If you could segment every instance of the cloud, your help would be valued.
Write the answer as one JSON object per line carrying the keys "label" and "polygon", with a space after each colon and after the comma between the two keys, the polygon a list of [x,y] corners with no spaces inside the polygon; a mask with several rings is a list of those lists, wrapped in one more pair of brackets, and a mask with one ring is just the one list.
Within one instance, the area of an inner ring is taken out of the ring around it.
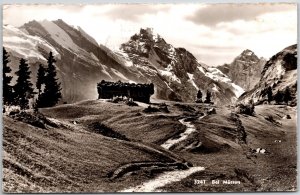
{"label": "cloud", "polygon": [[268,4],[213,4],[203,7],[198,10],[192,15],[187,17],[187,19],[197,24],[210,26],[214,26],[219,23],[224,22],[229,22],[237,20],[244,20],[246,21],[255,20],[257,17],[266,13],[287,11],[290,10],[295,10],[297,5],[295,4],[277,4],[279,3]]}
{"label": "cloud", "polygon": [[[139,21],[143,15],[155,15],[159,13],[160,12],[166,12],[170,9],[170,5],[164,4],[158,4],[154,5],[146,4],[117,4],[116,6],[115,4],[113,9],[109,10],[105,13],[107,18],[108,17],[118,21],[118,19],[122,20]],[[95,13],[96,18],[100,14]]]}
{"label": "cloud", "polygon": [[112,49],[118,49],[121,44],[129,40],[132,35],[139,32],[140,28],[152,27],[156,33],[160,34],[166,41],[176,47],[184,47],[194,55],[201,62],[211,65],[218,65],[230,62],[245,49],[249,49],[255,52],[257,56],[268,58],[275,54],[286,47],[297,42],[297,7],[293,4],[178,4],[98,4],[76,5],[59,5],[61,4],[45,5],[16,5],[4,6],[3,15],[3,23],[19,26],[31,20],[35,20],[40,21],[45,19],[50,20],[62,19],[68,24],[80,27],[90,35],[96,39],[99,44],[103,44]]}

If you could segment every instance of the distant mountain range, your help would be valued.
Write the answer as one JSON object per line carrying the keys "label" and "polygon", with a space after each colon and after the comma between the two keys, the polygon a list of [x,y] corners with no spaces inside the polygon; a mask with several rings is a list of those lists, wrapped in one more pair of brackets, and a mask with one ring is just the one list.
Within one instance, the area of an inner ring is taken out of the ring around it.
{"label": "distant mountain range", "polygon": [[86,99],[96,99],[97,95],[96,84],[102,80],[115,81],[150,83],[151,81],[155,86],[155,92],[154,97],[160,99],[191,102],[195,100],[197,91],[201,90],[205,96],[207,90],[212,91],[213,101],[217,104],[227,104],[235,102],[241,94],[247,90],[252,89],[259,79],[261,70],[263,70],[264,59],[259,59],[251,50],[246,50],[240,55],[230,64],[226,64],[220,67],[210,67],[199,61],[188,51],[184,48],[175,48],[164,40],[160,35],[153,33],[151,28],[142,29],[134,35],[125,43],[123,43],[118,51],[114,51],[102,45],[100,45],[80,27],[74,27],[67,24],[62,20],[50,21],[44,20],[39,22],[35,21],[29,22],[18,28],[8,25],[4,25],[3,32],[3,44],[9,53],[13,72],[17,69],[20,57],[28,60],[34,76],[36,75],[37,69],[39,63],[46,64],[46,59],[49,52],[52,51],[57,60],[56,64],[60,80],[62,84],[63,101],[69,103]]}

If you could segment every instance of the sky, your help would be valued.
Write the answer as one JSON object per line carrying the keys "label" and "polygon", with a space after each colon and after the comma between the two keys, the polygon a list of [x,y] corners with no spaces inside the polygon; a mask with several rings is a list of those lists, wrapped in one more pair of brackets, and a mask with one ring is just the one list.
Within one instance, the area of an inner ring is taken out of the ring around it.
{"label": "sky", "polygon": [[40,21],[62,19],[67,23],[74,26],[79,26],[96,40],[99,44],[103,44],[112,49],[118,49],[121,44],[128,41],[131,36],[139,32],[140,28],[153,28],[155,33],[157,33],[175,47],[184,47],[194,55],[199,61],[211,66],[221,65],[225,63],[229,63],[245,49],[250,49],[259,57],[269,58],[287,46],[297,43],[297,8],[296,4],[265,3],[266,4],[200,4],[190,3],[188,4],[109,4],[69,5],[55,4],[41,5],[7,5],[3,6],[3,24],[10,24],[18,27],[29,21],[34,20]]}

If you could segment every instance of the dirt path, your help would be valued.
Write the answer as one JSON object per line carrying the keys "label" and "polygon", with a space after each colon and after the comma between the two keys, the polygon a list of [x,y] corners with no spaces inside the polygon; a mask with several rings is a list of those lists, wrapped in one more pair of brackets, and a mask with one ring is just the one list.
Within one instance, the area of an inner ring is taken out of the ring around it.
{"label": "dirt path", "polygon": [[[189,121],[188,122],[184,121],[188,118],[182,118],[184,119],[180,119],[179,122],[187,127],[185,131],[179,135],[179,137],[175,139],[173,138],[171,138],[161,145],[161,147],[166,148],[164,149],[169,149],[175,144],[180,142],[184,140],[192,133],[196,131],[196,127]],[[204,116],[199,117],[199,121],[200,120],[206,116],[207,115],[202,115]]]}
{"label": "dirt path", "polygon": [[[168,171],[161,174],[155,178],[143,183],[140,185],[123,190],[120,192],[160,192],[159,188],[163,187],[168,184],[171,183],[180,181],[185,178],[196,172],[205,170],[205,168],[203,167],[192,167],[186,170],[182,170]],[[175,144],[180,142],[186,139],[192,132],[196,131],[196,129],[194,125],[189,121],[184,121],[188,118],[184,118],[179,120],[180,123],[186,126],[186,130],[182,133],[180,134],[178,138],[174,139],[171,138],[161,145],[163,148],[168,149]],[[205,115],[198,118],[201,119],[207,115]]]}
{"label": "dirt path", "polygon": [[186,170],[179,170],[167,172],[164,173],[155,178],[144,183],[135,187],[129,188],[122,191],[120,192],[160,192],[159,188],[164,186],[170,183],[180,181],[185,178],[194,173],[200,171],[202,171],[206,168],[202,167],[192,167]]}

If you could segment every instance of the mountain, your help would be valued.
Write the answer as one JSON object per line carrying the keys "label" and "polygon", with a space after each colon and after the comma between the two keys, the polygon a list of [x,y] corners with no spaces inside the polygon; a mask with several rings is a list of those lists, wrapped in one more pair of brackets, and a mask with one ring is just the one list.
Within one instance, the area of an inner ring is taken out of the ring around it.
{"label": "mountain", "polygon": [[233,103],[244,92],[242,88],[235,84],[224,74],[216,68],[209,67],[202,63],[198,62],[196,58],[184,48],[176,48],[166,42],[163,38],[158,35],[153,33],[151,29],[141,29],[139,33],[131,37],[129,41],[121,45],[120,50],[113,51],[103,45],[98,45],[96,41],[81,28],[72,26],[59,19],[54,21],[31,21],[18,28],[8,25],[4,25],[3,34],[3,44],[9,53],[13,72],[17,70],[19,58],[26,58],[31,66],[34,83],[38,66],[40,63],[45,64],[49,52],[52,51],[57,61],[58,76],[62,85],[63,102],[73,102],[86,99],[97,99],[97,93],[96,84],[102,80],[115,81],[148,83],[153,82],[155,86],[155,93],[154,97],[161,99],[170,100],[185,101],[189,102],[194,101],[198,90],[202,90],[205,95],[207,90],[212,91],[213,99],[214,102],[220,104]]}
{"label": "mountain", "polygon": [[176,48],[167,42],[160,35],[153,33],[153,29],[148,28],[146,29],[140,29],[140,32],[132,36],[129,41],[121,45],[120,50],[128,55],[134,66],[138,68],[142,75],[154,82],[156,87],[156,97],[162,99],[176,100],[189,102],[194,101],[198,90],[202,90],[205,95],[206,90],[210,90],[213,95],[214,102],[218,104],[224,104],[233,102],[244,92],[243,89],[236,85],[224,74],[216,68],[210,67],[198,61],[190,52],[183,48]]}
{"label": "mountain", "polygon": [[53,52],[57,62],[56,64],[60,80],[62,85],[63,101],[69,102],[73,102],[85,99],[93,99],[97,98],[96,83],[103,79],[108,80],[116,80],[129,81],[136,77],[132,69],[128,69],[121,61],[116,58],[105,48],[98,45],[96,41],[79,27],[72,27],[61,20],[51,21],[44,20],[39,22],[35,21],[29,22],[18,28],[8,25],[4,25],[3,33],[4,39],[4,46],[8,50],[12,62],[10,64],[14,72],[18,66],[18,60],[22,57],[28,60],[31,66],[32,74],[35,77],[39,62],[45,65],[49,50]]}
{"label": "mountain", "polygon": [[269,61],[266,62],[262,71],[260,80],[253,89],[243,94],[238,100],[242,102],[248,102],[251,98],[257,104],[265,103],[268,99],[267,94],[267,89],[270,88],[272,89],[273,100],[275,95],[278,91],[283,92],[288,88],[289,88],[291,95],[291,101],[288,103],[291,105],[296,105],[297,103],[297,44],[288,47],[279,52],[275,55],[271,57]]}
{"label": "mountain", "polygon": [[229,77],[233,82],[241,87],[246,91],[250,90],[259,82],[260,78],[261,72],[266,61],[264,58],[258,58],[253,51],[246,49],[238,56],[234,59],[232,63],[223,65],[218,67],[221,71]]}

